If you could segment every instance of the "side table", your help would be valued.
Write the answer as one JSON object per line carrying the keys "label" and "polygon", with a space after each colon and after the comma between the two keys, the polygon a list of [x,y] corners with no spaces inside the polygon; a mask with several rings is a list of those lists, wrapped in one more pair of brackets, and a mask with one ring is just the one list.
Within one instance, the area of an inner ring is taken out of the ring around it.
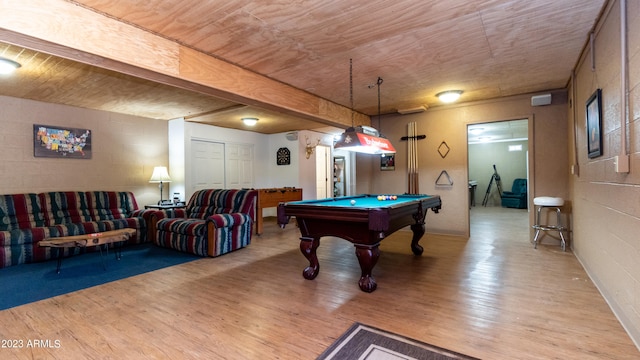
{"label": "side table", "polygon": [[145,209],[157,209],[161,210],[174,209],[181,209],[186,208],[186,205],[184,204],[173,204],[169,205],[145,205]]}

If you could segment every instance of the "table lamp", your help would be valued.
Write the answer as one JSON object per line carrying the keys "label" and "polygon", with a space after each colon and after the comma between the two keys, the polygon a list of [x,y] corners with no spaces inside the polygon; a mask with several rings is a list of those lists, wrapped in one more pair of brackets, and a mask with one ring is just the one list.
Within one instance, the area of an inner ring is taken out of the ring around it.
{"label": "table lamp", "polygon": [[151,177],[149,181],[151,183],[159,183],[160,191],[160,200],[159,205],[162,204],[163,198],[163,183],[167,182],[171,182],[171,180],[167,170],[167,167],[161,166],[156,166],[158,167],[154,167],[154,170]]}

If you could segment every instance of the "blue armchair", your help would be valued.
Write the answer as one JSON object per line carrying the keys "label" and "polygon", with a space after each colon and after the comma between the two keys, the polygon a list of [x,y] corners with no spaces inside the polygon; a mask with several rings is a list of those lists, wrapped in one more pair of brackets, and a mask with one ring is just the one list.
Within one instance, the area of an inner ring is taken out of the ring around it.
{"label": "blue armchair", "polygon": [[524,209],[528,208],[527,199],[527,179],[518,178],[514,180],[511,191],[504,191],[502,195],[502,207]]}

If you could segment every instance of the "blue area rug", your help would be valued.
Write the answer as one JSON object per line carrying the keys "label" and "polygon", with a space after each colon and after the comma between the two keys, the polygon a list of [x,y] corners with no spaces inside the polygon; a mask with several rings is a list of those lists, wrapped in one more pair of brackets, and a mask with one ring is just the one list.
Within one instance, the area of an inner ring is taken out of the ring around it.
{"label": "blue area rug", "polygon": [[23,264],[0,269],[0,310],[6,309],[94,286],[163,268],[195,260],[201,257],[165,248],[161,248],[151,244],[143,244],[123,248],[120,261],[116,259],[115,252],[111,249],[102,259],[99,251],[64,258],[62,262],[61,273],[56,273],[57,260],[28,264]]}

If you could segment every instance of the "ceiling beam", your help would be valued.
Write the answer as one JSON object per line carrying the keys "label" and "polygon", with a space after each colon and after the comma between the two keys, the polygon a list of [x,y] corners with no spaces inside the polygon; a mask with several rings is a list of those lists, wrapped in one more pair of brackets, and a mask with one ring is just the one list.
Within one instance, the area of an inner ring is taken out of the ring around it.
{"label": "ceiling beam", "polygon": [[0,41],[149,80],[196,91],[223,99],[285,113],[329,125],[343,128],[355,125],[371,125],[370,116],[356,112],[352,115],[351,109],[230,63],[182,45],[144,30],[63,0],[8,0],[3,2],[3,15],[0,19]]}
{"label": "ceiling beam", "polygon": [[243,109],[247,107],[247,105],[240,104],[236,104],[228,107],[205,112],[191,115],[187,116],[184,117],[185,120],[188,120],[208,115],[214,115],[223,113],[232,112]]}

